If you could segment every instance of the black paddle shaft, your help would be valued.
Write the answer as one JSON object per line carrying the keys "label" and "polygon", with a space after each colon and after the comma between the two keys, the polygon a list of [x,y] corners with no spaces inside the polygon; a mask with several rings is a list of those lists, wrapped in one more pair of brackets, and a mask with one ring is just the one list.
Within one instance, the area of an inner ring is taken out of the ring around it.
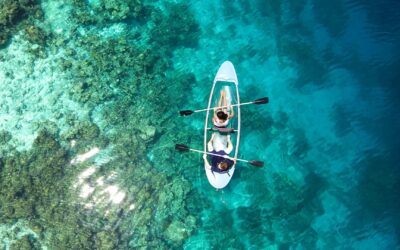
{"label": "black paddle shaft", "polygon": [[192,114],[195,112],[192,110],[182,110],[179,112],[181,116],[187,116]]}
{"label": "black paddle shaft", "polygon": [[184,152],[189,151],[189,147],[185,146],[187,145],[180,144],[176,144],[175,147],[176,150]]}
{"label": "black paddle shaft", "polygon": [[265,104],[269,103],[269,98],[267,97],[262,97],[264,98],[260,98],[254,101],[254,104],[258,105],[261,104]]}

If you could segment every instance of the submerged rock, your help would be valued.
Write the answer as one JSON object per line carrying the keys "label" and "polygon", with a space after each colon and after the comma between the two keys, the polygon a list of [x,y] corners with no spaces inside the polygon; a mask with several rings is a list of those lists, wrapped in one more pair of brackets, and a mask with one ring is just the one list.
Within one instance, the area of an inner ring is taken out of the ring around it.
{"label": "submerged rock", "polygon": [[177,242],[183,241],[187,236],[188,238],[188,230],[186,229],[185,224],[179,221],[173,221],[168,227],[166,231],[166,235],[168,239],[172,241]]}
{"label": "submerged rock", "polygon": [[156,128],[153,126],[148,126],[150,125],[146,126],[140,127],[141,128],[141,132],[142,132],[140,135],[141,138],[146,141],[153,139],[153,136],[154,138],[156,132]]}
{"label": "submerged rock", "polygon": [[1,130],[0,133],[0,145],[7,144],[5,143],[9,142],[12,138],[11,132],[10,134],[9,132],[5,130]]}

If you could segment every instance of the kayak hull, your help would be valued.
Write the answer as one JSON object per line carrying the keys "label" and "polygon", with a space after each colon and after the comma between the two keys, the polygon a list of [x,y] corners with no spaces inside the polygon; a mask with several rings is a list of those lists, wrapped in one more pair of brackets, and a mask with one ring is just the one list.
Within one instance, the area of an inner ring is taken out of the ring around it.
{"label": "kayak hull", "polygon": [[[226,60],[220,67],[214,79],[212,88],[210,94],[208,105],[208,109],[218,106],[218,102],[220,95],[220,90],[224,90],[227,96],[228,105],[233,104],[240,104],[240,101],[238,89],[238,82],[235,69],[232,63]],[[235,164],[225,173],[220,173],[209,170],[205,163],[205,171],[209,182],[214,188],[221,189],[227,186],[233,176],[235,169]],[[231,134],[231,140],[233,145],[233,149],[229,156],[233,158],[237,158],[240,139],[240,106],[237,106],[234,117],[230,120],[229,125],[238,132]],[[204,133],[204,151],[207,152],[207,144],[211,137],[212,133],[213,132],[208,129],[213,126],[212,119],[214,112],[213,110],[208,110],[206,114]],[[223,140],[223,136],[219,136],[220,140]]]}

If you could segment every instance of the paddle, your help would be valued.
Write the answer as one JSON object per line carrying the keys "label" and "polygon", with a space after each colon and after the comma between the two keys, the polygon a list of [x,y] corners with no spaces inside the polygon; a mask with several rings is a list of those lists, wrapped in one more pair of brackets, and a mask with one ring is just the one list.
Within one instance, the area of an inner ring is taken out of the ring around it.
{"label": "paddle", "polygon": [[[234,158],[230,157],[226,155],[220,155],[212,153],[206,152],[200,150],[192,149],[185,145],[181,144],[176,144],[175,147],[175,149],[182,152],[186,152],[190,151],[210,155],[221,157],[226,159],[235,160]],[[255,160],[248,160],[240,159],[236,159],[238,161],[245,162],[258,167],[262,167],[264,166],[264,162]]]}
{"label": "paddle", "polygon": [[[269,99],[268,97],[265,97],[257,99],[255,101],[242,103],[238,104],[236,104],[230,105],[233,106],[240,106],[252,104],[260,105],[261,104],[265,104],[269,103]],[[208,109],[192,110],[182,110],[179,112],[181,116],[188,116],[194,113],[210,110],[215,109],[213,108],[206,108]],[[221,107],[218,108],[224,108],[229,107],[229,106],[223,106]]]}

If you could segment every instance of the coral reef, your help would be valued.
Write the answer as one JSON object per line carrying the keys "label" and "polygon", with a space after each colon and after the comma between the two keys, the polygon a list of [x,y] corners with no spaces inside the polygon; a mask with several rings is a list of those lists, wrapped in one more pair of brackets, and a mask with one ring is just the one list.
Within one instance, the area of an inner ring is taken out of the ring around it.
{"label": "coral reef", "polygon": [[[168,4],[166,13],[159,16],[159,7],[143,5],[142,1],[86,1],[72,0],[67,3],[72,5],[71,29],[65,38],[63,34],[49,30],[40,22],[26,24],[23,28],[23,37],[33,49],[35,56],[41,56],[43,46],[56,51],[63,57],[56,60],[64,74],[75,83],[70,89],[70,98],[91,109],[90,118],[87,122],[67,112],[56,113],[56,119],[64,120],[69,129],[60,128],[53,122],[36,123],[36,127],[41,129],[29,151],[12,151],[0,156],[0,182],[2,189],[0,196],[0,220],[5,223],[12,223],[18,220],[24,220],[38,237],[37,241],[51,249],[80,249],[152,248],[161,249],[182,247],[183,242],[192,234],[198,223],[193,213],[196,208],[188,206],[186,199],[192,190],[191,184],[184,178],[173,175],[173,171],[158,171],[170,167],[166,161],[149,162],[148,152],[171,125],[176,125],[170,118],[175,115],[173,108],[185,101],[182,90],[187,89],[196,81],[193,75],[185,72],[172,73],[171,54],[179,46],[196,46],[198,37],[192,35],[198,28],[189,10],[181,4]],[[35,241],[27,237],[21,237],[14,245],[20,247],[34,247]],[[7,131],[0,132],[0,141],[6,143],[12,139]],[[160,152],[172,158],[173,148],[164,148]],[[122,28],[123,32],[108,32],[114,27]],[[149,37],[159,40],[152,43],[147,42]],[[134,27],[138,32],[126,32]],[[116,25],[109,29],[110,22]]]}
{"label": "coral reef", "polygon": [[48,36],[45,31],[41,28],[37,26],[33,25],[27,25],[24,30],[27,40],[34,44],[37,44],[43,46],[46,44],[47,36]]}
{"label": "coral reef", "polygon": [[41,249],[41,244],[33,237],[29,235],[25,235],[19,239],[13,244],[11,245],[13,249],[19,249],[23,250],[34,249]]}
{"label": "coral reef", "polygon": [[10,134],[9,132],[5,130],[1,130],[0,133],[0,144],[3,145],[10,141],[12,138],[11,132]]}
{"label": "coral reef", "polygon": [[[166,17],[162,17],[162,13],[158,10],[158,12],[156,9],[152,15],[155,26],[151,31],[150,35],[153,46],[159,47],[160,50],[166,45],[170,45],[169,47],[181,46],[190,47],[195,47],[197,44],[197,39],[199,28],[194,18],[191,14],[187,6],[183,4],[174,4],[167,6],[167,11],[168,15]],[[167,54],[172,51],[166,51]]]}
{"label": "coral reef", "polygon": [[145,6],[143,6],[143,2],[139,0],[113,0],[115,1],[107,0],[101,0],[94,2],[89,2],[81,0],[71,0],[71,2],[74,6],[75,9],[74,16],[80,23],[89,24],[98,24],[103,25],[107,23],[113,22],[117,22],[128,21],[132,19],[142,19],[146,13]]}
{"label": "coral reef", "polygon": [[[254,206],[250,209],[240,207],[237,211],[241,224],[240,228],[244,230],[257,230],[262,236],[266,235],[269,242],[283,245],[287,245],[306,233],[308,241],[303,243],[311,248],[315,248],[315,243],[316,237],[315,232],[310,228],[317,213],[322,214],[321,205],[317,199],[318,195],[326,189],[326,182],[319,176],[313,173],[308,174],[302,181],[293,181],[287,174],[277,173],[271,173],[271,182],[265,187],[260,187],[258,183],[262,182],[262,177],[253,177],[247,188],[250,190],[257,190],[254,186],[258,186],[258,191],[253,200]],[[255,237],[254,244],[263,249],[265,243],[265,239]],[[266,197],[269,202],[265,202]],[[316,210],[319,206],[320,210]]]}
{"label": "coral reef", "polygon": [[36,18],[40,17],[41,13],[40,9],[36,0],[5,0],[0,2],[0,48],[6,44],[14,31],[15,31],[17,27],[22,21],[30,16],[34,16]]}
{"label": "coral reef", "polygon": [[87,121],[81,121],[83,122],[76,121],[78,122],[74,122],[70,129],[65,133],[61,135],[61,138],[73,144],[72,152],[77,154],[82,153],[93,147],[106,148],[108,144],[108,139],[101,135],[99,127],[95,124],[91,122]]}
{"label": "coral reef", "polygon": [[275,203],[280,205],[276,207],[272,210],[274,216],[284,217],[295,213],[299,211],[300,205],[303,201],[304,197],[304,191],[302,187],[294,182],[285,175],[281,174],[274,174],[272,178],[273,178],[275,186],[274,189],[279,192],[279,195],[275,196]]}
{"label": "coral reef", "polygon": [[153,55],[149,53],[150,51],[128,43],[128,37],[123,37],[115,39],[103,40],[99,37],[95,36],[91,36],[86,38],[81,44],[88,52],[89,56],[84,60],[85,55],[77,55],[76,61],[72,63],[72,72],[77,79],[77,83],[71,91],[71,94],[73,98],[82,102],[89,102],[93,104],[98,104],[110,99],[115,95],[120,94],[119,91],[131,97],[137,93],[136,89],[141,82],[146,80],[146,72],[151,72],[153,67],[154,62]]}
{"label": "coral reef", "polygon": [[[65,166],[67,165],[68,157],[67,151],[61,147],[55,136],[44,130],[42,130],[38,135],[34,142],[33,149],[27,152],[15,152],[10,156],[6,156],[3,160],[3,166],[0,177],[1,186],[3,191],[0,195],[1,204],[0,209],[1,221],[5,223],[11,223],[17,220],[28,220],[36,234],[44,236],[45,231],[58,227],[63,223],[70,227],[78,227],[77,220],[77,215],[72,214],[72,210],[76,210],[72,204],[62,202],[69,199],[69,189]],[[29,241],[24,240],[17,244],[33,244]]]}
{"label": "coral reef", "polygon": [[0,225],[0,239],[2,239],[0,246],[4,249],[42,249],[42,245],[39,240],[37,235],[28,227],[27,223],[25,223],[20,220],[12,224],[4,224]]}

